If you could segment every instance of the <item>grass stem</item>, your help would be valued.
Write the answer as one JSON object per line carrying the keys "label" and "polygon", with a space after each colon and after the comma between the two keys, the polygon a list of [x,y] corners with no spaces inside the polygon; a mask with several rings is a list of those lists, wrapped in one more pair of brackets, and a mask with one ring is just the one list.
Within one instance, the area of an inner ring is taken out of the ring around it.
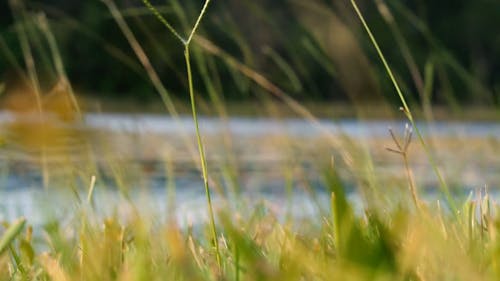
{"label": "grass stem", "polygon": [[187,45],[185,40],[176,30],[161,14],[148,0],[142,0],[145,5],[169,31],[180,41],[181,41],[183,45]]}
{"label": "grass stem", "polygon": [[206,0],[202,9],[196,21],[188,38],[185,42],[185,46],[189,46],[191,41],[192,41],[193,37],[195,34],[201,21],[205,14],[209,3],[210,3],[210,0]]}
{"label": "grass stem", "polygon": [[216,254],[216,260],[220,270],[222,267],[222,263],[219,249],[217,232],[215,224],[215,219],[211,196],[207,164],[205,152],[200,132],[196,105],[194,93],[193,81],[190,58],[190,43],[198,28],[200,23],[204,16],[211,0],[206,0],[191,31],[187,40],[184,39],[177,31],[160,13],[148,0],[143,0],[143,2],[152,12],[167,28],[184,46],[184,53],[188,79],[188,83],[192,114],[197,142],[204,185],[208,208],[211,232]]}
{"label": "grass stem", "polygon": [[208,172],[204,147],[201,137],[199,126],[197,111],[195,100],[194,93],[193,81],[191,68],[190,57],[189,45],[186,45],[184,53],[185,57],[185,61],[187,70],[189,90],[192,113],[193,121],[195,126],[195,130],[199,153],[206,198],[208,206],[209,215],[212,237],[216,253],[217,263],[221,269],[221,261],[216,229],[212,202],[211,197],[210,189],[208,179]]}
{"label": "grass stem", "polygon": [[380,47],[377,41],[355,1],[356,0],[350,0],[353,7],[356,13],[368,35],[379,57],[382,62],[387,73],[397,93],[402,104],[403,111],[413,128],[426,154],[434,172],[438,179],[442,191],[445,195],[449,205],[454,214],[456,214],[457,209],[455,201],[451,195],[449,188],[440,171],[433,156],[422,135],[418,127],[417,126],[410,109],[407,103],[404,95]]}

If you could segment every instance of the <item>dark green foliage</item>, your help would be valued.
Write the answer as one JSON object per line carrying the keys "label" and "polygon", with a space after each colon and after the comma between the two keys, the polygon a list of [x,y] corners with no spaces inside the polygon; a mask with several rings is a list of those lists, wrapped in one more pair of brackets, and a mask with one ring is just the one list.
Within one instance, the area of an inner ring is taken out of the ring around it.
{"label": "dark green foliage", "polygon": [[[392,236],[386,225],[378,218],[376,213],[372,213],[368,210],[365,215],[368,222],[364,223],[362,219],[356,217],[352,208],[346,197],[344,188],[336,175],[331,173],[327,174],[327,182],[332,192],[332,212],[334,228],[334,234],[336,243],[337,257],[341,262],[358,267],[365,268],[366,271],[371,271],[373,275],[379,270],[396,273],[396,250],[397,238]],[[362,227],[366,223],[368,227]]]}
{"label": "dark green foliage", "polygon": [[[328,46],[318,43],[319,38],[311,35],[321,26],[306,25],[302,19],[304,13],[313,5],[318,6],[317,15],[327,11],[336,16],[352,31],[370,61],[376,61],[375,56],[348,6],[341,2],[319,1],[266,0],[252,1],[229,0],[213,2],[200,33],[229,54],[253,69],[299,100],[341,100],[356,99],[341,81],[346,79],[338,74],[339,63],[328,54]],[[479,104],[499,103],[495,89],[500,83],[500,40],[496,14],[500,7],[499,1],[407,1],[385,0],[410,50],[419,72],[423,75],[425,64],[431,62],[436,66],[432,102],[449,104],[468,102]],[[27,24],[34,19],[33,14],[41,12],[47,14],[71,81],[81,92],[120,97],[129,96],[145,101],[156,96],[128,43],[101,1],[68,1],[52,0],[26,2]],[[187,100],[182,54],[179,44],[144,7],[140,1],[126,1],[117,3],[169,91],[183,100]],[[414,102],[419,102],[418,84],[414,81],[393,34],[374,3],[365,1],[361,6],[393,68],[413,97]],[[16,67],[8,57],[11,51],[18,65],[25,66],[14,27],[14,20],[7,0],[0,5],[0,38],[4,43],[4,48],[0,48],[0,74],[3,79],[16,75]],[[238,71],[230,68],[219,59],[215,59],[209,72],[220,77],[221,87],[216,90],[227,99],[237,100],[255,98],[260,89],[242,77]],[[198,0],[155,3],[183,35],[187,34],[201,7]],[[375,75],[377,83],[371,84],[366,81],[362,92],[383,92],[382,98],[395,101],[388,81],[380,65],[371,62],[370,67]],[[200,81],[207,71],[195,66],[194,81]],[[199,87],[199,94],[207,98],[211,89]],[[39,48],[44,48],[43,36],[39,36]],[[47,72],[49,66],[39,68],[40,72]],[[43,51],[35,53],[40,58],[46,55]],[[333,34],[320,34],[323,39]],[[353,78],[361,74],[352,72]],[[324,20],[324,25],[332,24]],[[202,50],[202,55],[210,56]]]}

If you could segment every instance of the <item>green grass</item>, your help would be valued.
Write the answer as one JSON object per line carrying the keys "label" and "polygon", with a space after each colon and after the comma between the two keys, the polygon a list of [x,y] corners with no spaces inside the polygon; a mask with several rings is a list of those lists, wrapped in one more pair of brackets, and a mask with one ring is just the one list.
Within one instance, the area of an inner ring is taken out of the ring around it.
{"label": "green grass", "polygon": [[415,121],[413,114],[409,107],[405,97],[388,63],[375,38],[358,7],[355,0],[351,0],[351,3],[369,36],[372,43],[376,50],[393,85],[402,104],[401,110],[403,111],[414,130],[422,147],[423,147],[431,165],[438,179],[441,190],[445,195],[449,205],[453,213],[457,213],[457,209],[456,203],[450,192],[449,188],[435,160],[431,149],[425,141]]}
{"label": "green grass", "polygon": [[218,235],[220,259],[213,250],[210,222],[199,226],[201,231],[179,228],[175,222],[153,222],[146,211],[138,211],[124,222],[113,216],[101,221],[93,219],[92,211],[83,204],[70,225],[64,226],[56,221],[48,223],[41,229],[21,231],[27,220],[21,220],[12,224],[1,239],[0,278],[4,280],[232,280],[441,280],[496,280],[500,273],[497,263],[499,259],[497,234],[499,229],[496,207],[486,193],[471,199],[463,204],[457,217],[441,209],[439,203],[422,203],[419,213],[414,208],[401,206],[393,209],[379,210],[365,209],[363,215],[356,214],[333,170],[324,172],[325,180],[332,195],[330,215],[311,217],[305,222],[280,223],[272,214],[250,213],[245,210],[235,211],[223,210],[219,212]]}
{"label": "green grass", "polygon": [[211,197],[211,193],[209,185],[209,178],[204,145],[201,136],[199,126],[197,110],[194,94],[193,77],[191,67],[190,50],[191,42],[203,17],[210,2],[210,0],[206,0],[200,13],[187,39],[183,39],[171,25],[161,15],[147,0],[144,0],[145,5],[162,21],[171,33],[179,39],[184,46],[184,54],[188,81],[188,85],[193,119],[195,126],[196,138],[197,142],[201,168],[209,214],[212,236],[215,253],[218,266],[222,267],[218,243],[217,241],[218,237],[215,224],[215,220]]}
{"label": "green grass", "polygon": [[[401,156],[409,191],[409,195],[389,204],[380,199],[386,197],[387,188],[377,181],[370,152],[350,140],[343,142],[331,135],[326,135],[329,150],[336,149],[339,160],[314,163],[330,201],[329,207],[304,220],[295,221],[289,217],[284,221],[272,212],[239,204],[213,206],[211,192],[221,187],[218,176],[212,176],[198,122],[198,110],[195,86],[204,83],[218,115],[227,119],[226,103],[219,93],[218,74],[213,58],[219,59],[232,69],[243,89],[249,80],[284,104],[295,113],[321,128],[317,118],[309,109],[248,64],[239,60],[196,32],[208,12],[210,0],[205,1],[192,28],[185,19],[183,25],[190,30],[186,39],[149,1],[144,0],[145,5],[166,26],[166,32],[177,39],[184,52],[186,81],[195,128],[198,153],[197,159],[206,197],[208,220],[200,225],[181,228],[175,220],[160,221],[151,216],[147,207],[132,205],[134,212],[125,219],[113,216],[102,219],[95,214],[94,196],[97,181],[101,180],[95,163],[86,168],[74,167],[88,183],[87,200],[75,200],[75,211],[69,224],[49,220],[41,227],[31,228],[29,218],[3,224],[5,229],[0,239],[0,280],[314,280],[498,280],[500,276],[500,251],[498,206],[485,191],[460,202],[452,198],[435,162],[433,153],[419,132],[413,114],[399,85],[375,38],[354,1],[351,2],[379,55],[402,103],[405,114],[419,138],[419,143],[435,170],[448,204],[443,207],[439,201],[426,201],[419,197],[418,187],[412,174],[408,149],[412,135],[408,129],[401,143],[391,131],[396,148],[389,149]],[[110,12],[173,118],[179,118],[178,110],[143,48],[112,0],[104,0]],[[42,92],[30,48],[31,44],[21,25],[19,30],[28,70],[27,77],[38,97],[38,111],[42,111]],[[57,75],[67,84],[74,110],[80,113],[61,60],[55,40],[46,22],[41,18],[44,36],[49,40],[50,57],[54,60]],[[348,199],[341,175],[342,165],[346,166],[355,178],[364,204],[361,210]],[[222,178],[236,186],[234,190],[241,190],[229,139],[224,145],[228,155],[221,169]],[[290,151],[291,165],[283,169],[289,200],[293,195],[291,182],[303,172],[294,165],[293,145],[284,140],[281,145]],[[127,175],[116,160],[109,165],[115,181],[125,198],[129,200]],[[272,50],[268,51],[274,62],[278,64],[296,89],[301,88],[297,76],[284,59]],[[317,202],[317,195],[305,177],[306,192]],[[195,81],[194,69],[204,73],[201,81]],[[177,16],[182,19],[188,17],[177,9]],[[44,174],[51,171],[42,160]],[[192,70],[192,57],[197,65]],[[245,201],[237,195],[234,200]]]}

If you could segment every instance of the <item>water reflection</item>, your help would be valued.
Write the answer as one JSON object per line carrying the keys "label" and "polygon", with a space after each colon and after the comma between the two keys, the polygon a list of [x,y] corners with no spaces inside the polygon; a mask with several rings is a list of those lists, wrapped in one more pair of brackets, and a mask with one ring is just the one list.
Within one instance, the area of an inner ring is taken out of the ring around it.
{"label": "water reflection", "polygon": [[[178,215],[185,222],[205,214],[204,194],[196,157],[191,154],[189,148],[195,146],[193,124],[189,116],[176,120],[165,116],[147,115],[87,114],[80,120],[60,118],[54,113],[46,114],[40,119],[36,112],[26,113],[2,111],[0,117],[4,145],[0,148],[1,198],[10,198],[0,205],[3,215],[8,217],[38,213],[40,203],[44,203],[43,209],[56,216],[64,215],[80,197],[84,198],[92,175],[97,176],[96,199],[104,214],[118,210],[123,200],[150,207],[163,215],[168,213],[168,190],[175,190]],[[386,147],[392,146],[387,127],[404,128],[404,121],[369,121],[341,120],[337,122],[322,120],[320,125],[339,140],[335,145],[319,130],[306,121],[294,119],[232,118],[226,122],[213,118],[201,118],[201,125],[206,145],[212,185],[215,195],[222,205],[232,201],[225,198],[238,196],[248,199],[246,203],[266,202],[268,209],[284,215],[292,202],[300,216],[326,208],[329,196],[322,182],[322,171],[331,168],[331,160],[335,158],[335,168],[350,191],[354,191],[356,186],[369,185],[387,190],[387,196],[400,196],[406,192],[407,184],[400,158],[386,151]],[[430,126],[420,124],[450,185],[464,194],[468,190],[486,186],[492,189],[500,186],[500,123],[439,122]],[[410,161],[419,189],[435,195],[436,179],[421,147],[415,143],[410,146]],[[352,156],[360,159],[355,169],[339,160],[341,149],[349,150]],[[53,201],[59,202],[54,209]]]}

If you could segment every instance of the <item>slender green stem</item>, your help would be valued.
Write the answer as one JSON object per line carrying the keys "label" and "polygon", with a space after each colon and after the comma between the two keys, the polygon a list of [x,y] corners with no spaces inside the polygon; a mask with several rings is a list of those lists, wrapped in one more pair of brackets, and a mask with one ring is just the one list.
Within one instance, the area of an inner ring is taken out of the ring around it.
{"label": "slender green stem", "polygon": [[219,249],[217,232],[215,222],[208,177],[208,172],[206,159],[203,142],[202,141],[200,132],[195,100],[192,73],[191,68],[189,47],[193,37],[197,30],[202,19],[206,12],[210,0],[206,0],[187,40],[185,40],[148,0],[143,0],[143,2],[152,12],[167,28],[173,35],[183,43],[184,47],[184,52],[187,71],[190,98],[192,110],[192,115],[195,126],[195,131],[196,135],[203,178],[207,202],[208,206],[209,216],[213,242],[215,247],[217,262],[220,270],[222,267],[222,263]]}
{"label": "slender green stem", "polygon": [[404,112],[411,124],[421,144],[438,179],[441,188],[446,197],[448,203],[454,214],[456,214],[456,204],[449,191],[449,188],[437,166],[434,158],[421,133],[418,127],[417,127],[410,109],[395,77],[384,55],[380,48],[378,43],[370,29],[357,5],[355,0],[351,0],[351,3],[370,39],[373,45],[376,50],[379,57],[382,62],[387,73],[390,78],[395,89],[399,97],[403,107]]}
{"label": "slender green stem", "polygon": [[190,59],[190,51],[189,47],[193,37],[196,32],[201,21],[211,0],[206,0],[203,6],[188,38],[184,43],[185,47],[184,53],[185,57],[188,79],[190,99],[191,103],[193,120],[194,121],[197,141],[199,152],[203,178],[205,191],[209,214],[212,237],[215,249],[217,263],[220,269],[222,269],[222,264],[219,247],[212,202],[208,178],[208,172],[204,147],[201,137],[194,95],[193,82]]}
{"label": "slender green stem", "polygon": [[414,202],[416,208],[420,211],[420,202],[415,183],[410,167],[407,153],[406,151],[402,154],[403,158],[404,164],[407,177],[412,198]]}
{"label": "slender green stem", "polygon": [[82,120],[83,116],[79,105],[72,87],[68,77],[62,60],[61,53],[57,45],[55,37],[51,30],[46,16],[43,13],[38,16],[37,21],[39,27],[45,35],[50,49],[56,70],[60,79],[62,79],[63,87],[68,91],[70,99],[74,109],[75,109],[78,120]]}
{"label": "slender green stem", "polygon": [[185,45],[187,44],[187,42],[175,29],[161,14],[150,2],[149,0],[142,0],[145,5],[157,18],[175,37]]}
{"label": "slender green stem", "polygon": [[208,179],[208,173],[206,159],[203,142],[202,141],[199,126],[195,101],[192,75],[190,59],[189,45],[186,45],[184,53],[187,71],[189,88],[190,99],[192,111],[193,120],[195,125],[195,130],[199,152],[203,178],[206,196],[208,207],[211,230],[216,253],[216,258],[220,269],[221,267],[221,260],[217,238],[217,231],[215,226],[215,222],[213,209],[210,190]]}
{"label": "slender green stem", "polygon": [[15,239],[21,232],[24,228],[26,224],[26,219],[23,217],[13,223],[9,226],[1,237],[0,240],[0,255],[4,253],[5,251],[9,249],[10,246]]}
{"label": "slender green stem", "polygon": [[202,19],[203,18],[209,3],[210,3],[210,0],[206,0],[204,5],[200,13],[186,42],[184,43],[187,45],[189,45],[192,40],[192,39],[195,34]]}
{"label": "slender green stem", "polygon": [[370,29],[357,5],[355,0],[350,0],[362,24],[366,31],[382,62],[386,70],[401,101],[404,109],[404,111],[407,116],[409,120],[413,122],[413,118],[410,109],[402,92],[389,65],[388,64],[373,34]]}
{"label": "slender green stem", "polygon": [[115,20],[118,26],[126,38],[146,72],[150,79],[153,85],[158,92],[165,106],[171,115],[177,118],[178,114],[172,99],[168,91],[162,82],[158,74],[155,70],[150,60],[141,46],[138,40],[126,22],[115,3],[111,0],[102,0],[108,8],[112,16]]}
{"label": "slender green stem", "polygon": [[[40,119],[43,113],[42,96],[42,90],[41,90],[36,68],[35,61],[28,37],[27,33],[27,17],[24,5],[21,1],[17,1],[11,0],[10,3],[14,19],[19,22],[16,26],[22,52],[25,62],[31,87],[35,95],[36,107]],[[42,141],[40,156],[42,163],[42,175],[44,188],[47,188],[49,183],[49,171],[47,167],[47,157],[46,144]],[[42,127],[45,131],[46,122],[42,122]]]}

